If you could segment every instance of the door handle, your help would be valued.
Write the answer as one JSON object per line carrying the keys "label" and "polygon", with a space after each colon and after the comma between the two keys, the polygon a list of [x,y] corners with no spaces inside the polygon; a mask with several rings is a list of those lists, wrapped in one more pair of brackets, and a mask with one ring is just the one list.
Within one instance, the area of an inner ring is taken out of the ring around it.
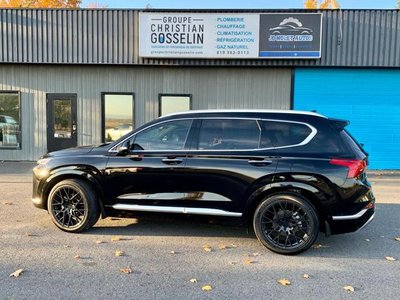
{"label": "door handle", "polygon": [[264,166],[272,164],[272,160],[248,160],[248,163],[255,166]]}
{"label": "door handle", "polygon": [[162,159],[162,161],[164,164],[173,165],[177,165],[182,163],[183,161],[182,159],[176,158],[166,158]]}

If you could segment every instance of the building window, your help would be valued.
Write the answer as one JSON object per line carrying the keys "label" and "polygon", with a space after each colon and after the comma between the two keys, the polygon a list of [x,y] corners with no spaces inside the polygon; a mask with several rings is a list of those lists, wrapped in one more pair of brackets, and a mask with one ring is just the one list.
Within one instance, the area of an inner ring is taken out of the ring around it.
{"label": "building window", "polygon": [[188,111],[191,109],[191,95],[173,95],[167,94],[169,95],[163,94],[165,95],[160,95],[160,100],[159,109],[160,107],[159,115],[162,116],[173,113]]}
{"label": "building window", "polygon": [[102,93],[103,117],[103,141],[107,142],[111,142],[116,140],[133,130],[135,124],[134,115],[134,93]]}
{"label": "building window", "polygon": [[0,148],[11,148],[13,149],[20,148],[21,143],[20,120],[20,92],[4,92],[0,91]]}

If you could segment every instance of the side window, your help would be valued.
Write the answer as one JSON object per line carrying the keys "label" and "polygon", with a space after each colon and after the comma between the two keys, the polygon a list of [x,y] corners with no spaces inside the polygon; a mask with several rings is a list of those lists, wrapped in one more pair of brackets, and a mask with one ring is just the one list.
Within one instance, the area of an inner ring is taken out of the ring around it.
{"label": "side window", "polygon": [[269,121],[261,121],[262,133],[260,148],[282,147],[289,146],[297,145],[301,143],[311,134],[312,130],[307,126],[303,124],[293,123],[289,122]]}
{"label": "side window", "polygon": [[192,120],[182,120],[167,122],[155,125],[140,132],[135,136],[133,146],[132,144],[133,149],[150,150],[182,150],[184,147],[188,133],[192,123]]}
{"label": "side window", "polygon": [[198,150],[215,150],[256,149],[258,148],[260,136],[260,130],[256,120],[223,119],[204,119],[199,133]]}

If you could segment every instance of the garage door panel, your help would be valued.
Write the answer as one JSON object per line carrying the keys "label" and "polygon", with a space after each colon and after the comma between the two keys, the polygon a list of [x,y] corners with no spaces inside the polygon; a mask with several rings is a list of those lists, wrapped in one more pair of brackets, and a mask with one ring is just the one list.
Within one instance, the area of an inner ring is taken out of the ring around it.
{"label": "garage door panel", "polygon": [[329,117],[349,120],[350,124],[347,128],[357,140],[365,145],[365,149],[370,153],[370,169],[400,169],[400,142],[400,70],[394,70],[372,69],[368,70],[358,69],[304,69],[300,68],[295,70],[294,109],[301,110],[314,110]]}

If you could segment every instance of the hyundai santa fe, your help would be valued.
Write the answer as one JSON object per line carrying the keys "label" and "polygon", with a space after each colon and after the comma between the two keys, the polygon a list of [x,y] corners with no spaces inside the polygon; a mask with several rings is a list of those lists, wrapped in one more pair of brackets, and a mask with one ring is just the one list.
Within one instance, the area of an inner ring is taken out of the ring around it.
{"label": "hyundai santa fe", "polygon": [[246,111],[193,111],[161,117],[146,124],[110,144],[73,148],[49,153],[39,160],[33,171],[33,205],[48,211],[54,224],[62,230],[69,232],[79,232],[91,228],[100,217],[115,216],[121,217],[147,213],[163,213],[201,215],[223,217],[221,221],[235,219],[246,225],[252,225],[259,241],[270,250],[283,254],[295,254],[306,250],[314,243],[320,230],[327,235],[357,231],[373,219],[375,199],[366,175],[368,155],[345,129],[349,121],[331,119],[316,113],[293,111]]}

